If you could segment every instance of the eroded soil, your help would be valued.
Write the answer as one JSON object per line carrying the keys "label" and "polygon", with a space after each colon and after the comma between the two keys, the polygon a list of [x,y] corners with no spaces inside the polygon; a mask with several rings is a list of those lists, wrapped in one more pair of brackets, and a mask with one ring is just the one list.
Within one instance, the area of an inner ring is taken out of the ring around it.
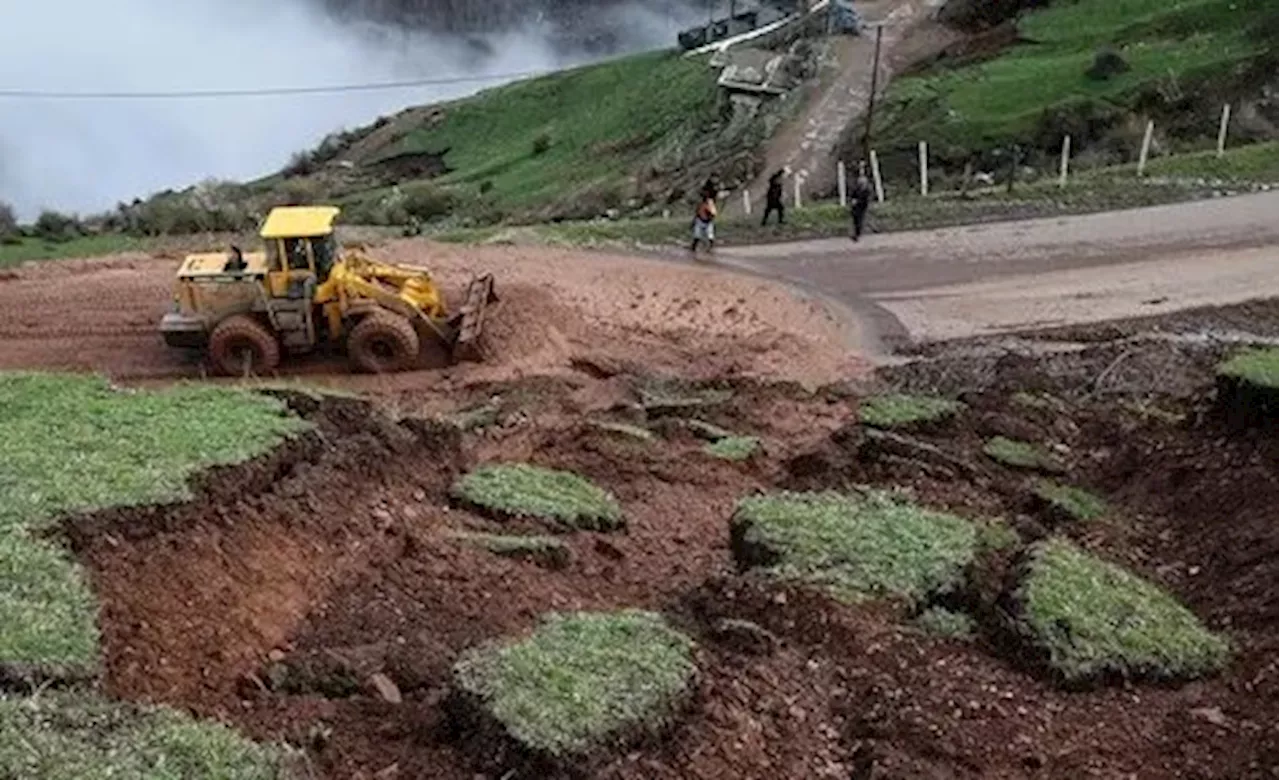
{"label": "eroded soil", "polygon": [[[316,775],[334,778],[518,778],[532,775],[498,749],[481,754],[450,726],[444,705],[452,659],[478,641],[528,630],[544,611],[635,606],[661,610],[698,639],[702,676],[690,713],[668,737],[607,758],[594,776],[608,778],[1269,777],[1276,766],[1277,628],[1277,452],[1274,431],[1228,432],[1210,414],[1210,368],[1229,345],[1150,340],[1118,346],[1099,336],[1085,347],[1037,355],[980,345],[893,369],[874,382],[840,382],[815,390],[765,379],[721,379],[730,400],[685,410],[642,408],[639,390],[655,380],[607,359],[583,362],[568,376],[478,381],[445,393],[429,388],[389,389],[374,402],[294,400],[322,431],[271,458],[204,477],[195,501],[177,506],[116,511],[67,521],[67,532],[102,601],[108,690],[116,696],[164,701],[228,720],[259,739],[286,739],[306,749]],[[981,627],[975,641],[943,640],[919,632],[892,605],[843,606],[814,591],[776,585],[737,570],[729,549],[729,519],[735,500],[757,489],[841,487],[852,482],[911,487],[922,500],[976,519],[1002,515],[1026,543],[1057,532],[1166,586],[1239,649],[1222,675],[1184,684],[1125,683],[1062,691],[1005,641],[993,609],[1015,548],[986,555],[966,598]],[[498,523],[461,510],[446,495],[451,478],[478,462],[516,459],[578,471],[615,493],[629,521],[625,532],[566,534],[573,560],[559,570],[496,555],[451,537],[454,531],[546,532],[535,523]],[[981,441],[996,433],[1057,444],[1072,483],[1089,487],[1114,506],[1105,519],[1085,524],[1047,516],[1028,500],[1026,478],[981,456]],[[872,446],[856,418],[857,398],[877,385],[960,392],[970,410],[953,423],[904,435],[906,444]],[[763,455],[742,464],[716,460],[676,417],[691,415],[764,441]],[[747,649],[717,631],[722,618],[753,620],[780,639],[773,651]],[[1116,349],[1132,353],[1120,365],[1177,365],[1190,379],[1170,384],[1163,373],[1119,374]],[[494,412],[465,433],[429,419],[489,405]],[[600,419],[648,425],[663,435],[648,442],[590,425]],[[1273,324],[1231,314],[1231,321],[1265,335]],[[392,680],[402,701],[371,684],[375,673]]]}

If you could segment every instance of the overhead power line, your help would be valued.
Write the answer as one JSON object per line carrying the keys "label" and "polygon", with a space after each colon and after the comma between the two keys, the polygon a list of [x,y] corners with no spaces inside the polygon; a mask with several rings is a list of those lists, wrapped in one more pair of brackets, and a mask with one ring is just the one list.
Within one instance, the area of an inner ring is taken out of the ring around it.
{"label": "overhead power line", "polygon": [[553,71],[542,70],[456,77],[324,86],[277,87],[273,88],[202,90],[150,91],[70,91],[27,89],[0,89],[0,98],[50,100],[129,100],[152,99],[201,99],[349,93],[413,88],[426,86],[503,81],[545,75]]}

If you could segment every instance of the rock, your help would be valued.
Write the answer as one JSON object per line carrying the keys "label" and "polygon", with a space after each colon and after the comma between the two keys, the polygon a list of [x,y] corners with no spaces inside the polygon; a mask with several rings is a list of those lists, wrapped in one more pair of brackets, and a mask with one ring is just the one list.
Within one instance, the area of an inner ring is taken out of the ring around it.
{"label": "rock", "polygon": [[1221,728],[1225,728],[1229,727],[1230,722],[1219,707],[1192,708],[1189,713],[1192,717],[1204,721]]}
{"label": "rock", "polygon": [[284,660],[286,656],[285,652],[277,648],[269,651],[267,656],[269,661],[273,663],[278,663]]}
{"label": "rock", "polygon": [[380,673],[374,673],[369,679],[370,684],[381,698],[388,703],[397,705],[402,703],[403,699],[400,690],[392,680],[384,674]]}
{"label": "rock", "polygon": [[398,763],[394,763],[377,772],[374,776],[375,780],[394,780],[400,777],[400,769]]}

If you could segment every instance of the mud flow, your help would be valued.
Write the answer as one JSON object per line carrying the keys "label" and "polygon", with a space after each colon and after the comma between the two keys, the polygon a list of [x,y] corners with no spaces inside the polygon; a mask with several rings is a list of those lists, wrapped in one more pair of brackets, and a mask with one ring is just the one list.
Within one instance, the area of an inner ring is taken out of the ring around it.
{"label": "mud flow", "polygon": [[[576,377],[480,382],[452,393],[392,392],[373,402],[289,395],[293,408],[318,424],[316,432],[257,462],[204,474],[187,504],[110,511],[68,520],[64,529],[103,603],[107,690],[118,697],[172,704],[228,721],[256,738],[288,741],[303,750],[316,777],[515,778],[535,775],[500,750],[478,751],[447,715],[450,667],[461,651],[484,640],[528,631],[544,611],[641,607],[661,611],[700,643],[697,695],[682,721],[666,737],[605,758],[591,776],[604,778],[1257,777],[1276,764],[1277,458],[1274,428],[1256,433],[1229,428],[1213,413],[1211,367],[1228,345],[1133,339],[1128,332],[1082,338],[1072,351],[1022,356],[984,344],[954,345],[874,379],[813,389],[756,378],[684,383],[679,391],[717,400],[694,406],[654,401],[654,378],[599,366]],[[782,585],[738,569],[730,548],[729,519],[737,499],[760,489],[840,489],[857,483],[911,488],[918,500],[974,519],[1004,517],[1022,542],[984,553],[958,601],[979,624],[971,642],[936,638],[912,628],[911,616],[885,604],[846,605],[813,590]],[[1185,684],[1111,683],[1064,691],[1011,648],[998,622],[1001,598],[1020,547],[1056,533],[1165,586],[1238,650],[1221,675]],[[571,555],[557,563],[502,557],[457,539],[456,532],[545,533],[537,524],[500,523],[457,507],[448,496],[453,479],[479,462],[517,460],[575,471],[614,492],[629,521],[625,532],[564,534]],[[1067,478],[1104,496],[1124,521],[1086,524],[1048,512],[1028,498],[1025,477],[982,456],[982,442],[995,435],[1059,442]],[[958,393],[970,411],[951,422],[885,438],[856,423],[859,397],[885,387]],[[763,451],[745,462],[708,457],[691,418],[762,439]],[[643,425],[658,435],[649,442],[598,422]],[[1171,386],[1160,367],[1189,378]],[[754,622],[746,634],[725,627]]]}

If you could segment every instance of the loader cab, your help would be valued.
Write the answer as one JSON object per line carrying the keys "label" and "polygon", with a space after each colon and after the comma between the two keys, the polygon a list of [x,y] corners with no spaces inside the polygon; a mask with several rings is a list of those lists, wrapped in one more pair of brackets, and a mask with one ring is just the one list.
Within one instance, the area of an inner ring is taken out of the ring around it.
{"label": "loader cab", "polygon": [[267,258],[267,288],[271,298],[309,298],[317,286],[327,280],[338,254],[333,223],[340,210],[333,207],[280,207],[272,210],[260,231]]}

